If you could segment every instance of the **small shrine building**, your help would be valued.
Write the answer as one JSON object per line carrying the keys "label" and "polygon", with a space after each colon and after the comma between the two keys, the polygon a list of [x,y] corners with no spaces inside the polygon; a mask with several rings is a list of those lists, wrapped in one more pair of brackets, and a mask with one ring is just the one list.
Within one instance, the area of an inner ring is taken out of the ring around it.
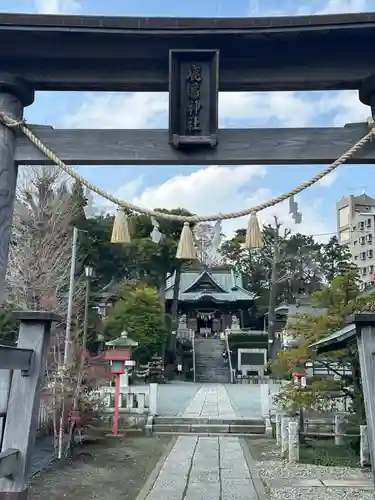
{"label": "small shrine building", "polygon": [[[220,333],[227,328],[240,329],[248,327],[250,320],[249,310],[255,298],[253,293],[243,288],[242,278],[227,266],[218,266],[207,269],[188,269],[183,271],[180,279],[178,314],[180,326],[194,330],[197,334]],[[166,310],[170,311],[173,299],[175,275],[167,281],[165,294]]]}

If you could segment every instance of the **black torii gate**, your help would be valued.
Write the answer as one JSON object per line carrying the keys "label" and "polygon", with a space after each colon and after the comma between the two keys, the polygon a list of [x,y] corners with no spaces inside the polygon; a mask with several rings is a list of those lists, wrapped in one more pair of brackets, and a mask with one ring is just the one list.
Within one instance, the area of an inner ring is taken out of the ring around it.
{"label": "black torii gate", "polygon": [[[23,109],[33,103],[35,91],[168,91],[170,99],[169,130],[64,130],[33,126],[34,133],[66,164],[151,164],[325,164],[333,161],[361,138],[368,131],[366,123],[337,128],[255,129],[223,130],[218,128],[218,91],[284,91],[357,89],[362,102],[375,113],[375,14],[354,14],[273,18],[208,19],[188,18],[137,18],[0,14],[0,112],[17,120],[22,119]],[[51,164],[30,141],[18,131],[0,123],[0,302],[2,298],[8,256],[18,165]],[[349,161],[353,163],[375,163],[375,147],[369,144]],[[12,498],[25,498],[25,478],[17,477],[17,482],[11,484]],[[31,426],[28,440],[36,432]]]}

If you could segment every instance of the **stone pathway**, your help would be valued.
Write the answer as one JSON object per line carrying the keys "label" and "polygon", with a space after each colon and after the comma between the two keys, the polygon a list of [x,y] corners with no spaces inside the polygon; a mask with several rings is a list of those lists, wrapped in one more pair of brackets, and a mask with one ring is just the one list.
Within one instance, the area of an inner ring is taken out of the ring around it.
{"label": "stone pathway", "polygon": [[157,407],[159,415],[168,416],[177,416],[186,409],[197,393],[201,386],[201,384],[196,384],[188,382],[174,382],[166,384],[159,384],[158,389],[158,396]]}
{"label": "stone pathway", "polygon": [[[213,391],[216,391],[220,396],[220,400],[229,400],[236,417],[247,418],[258,418],[267,413],[265,392],[262,389],[261,385],[218,384],[207,384],[183,382],[173,382],[163,385],[159,385],[158,392],[158,414],[162,416],[181,416],[192,404],[194,398],[200,393],[199,398],[204,398],[203,394],[209,390],[212,392],[208,401],[213,399]],[[271,387],[273,394],[277,388]],[[222,396],[226,392],[226,397]]]}
{"label": "stone pathway", "polygon": [[184,417],[213,417],[232,418],[236,416],[224,385],[218,384],[203,384],[187,408],[180,415]]}
{"label": "stone pathway", "polygon": [[[142,496],[142,500],[260,500],[267,499],[262,482],[253,476],[247,462],[246,455],[247,448],[239,438],[229,436],[211,437],[187,436],[179,436],[146,494]],[[233,419],[236,415],[224,384],[202,384],[191,401],[184,410],[180,411],[179,416],[196,419],[211,418]]]}
{"label": "stone pathway", "polygon": [[262,492],[257,491],[256,484],[248,467],[240,440],[236,438],[224,437],[197,437],[183,436],[178,438],[171,451],[167,457],[151,489],[147,495],[145,500],[260,500]]}

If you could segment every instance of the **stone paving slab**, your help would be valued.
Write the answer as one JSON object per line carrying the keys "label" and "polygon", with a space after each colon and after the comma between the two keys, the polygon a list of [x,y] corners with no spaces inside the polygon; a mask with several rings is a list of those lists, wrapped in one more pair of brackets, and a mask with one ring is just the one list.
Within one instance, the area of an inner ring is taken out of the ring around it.
{"label": "stone paving slab", "polygon": [[259,497],[244,455],[240,440],[233,437],[213,437],[181,436],[177,440],[165,461],[151,489],[146,497],[146,500],[258,500]]}
{"label": "stone paving slab", "polygon": [[334,488],[338,487],[349,488],[370,489],[374,489],[373,482],[371,481],[356,480],[352,479],[354,480],[322,480],[323,485],[326,487]]}
{"label": "stone paving slab", "polygon": [[202,384],[202,385],[193,399],[186,409],[182,414],[182,417],[194,417],[213,418],[217,417],[225,419],[226,418],[234,418],[236,415],[224,385],[220,384]]}
{"label": "stone paving slab", "polygon": [[341,480],[334,479],[302,478],[293,479],[291,478],[277,478],[273,479],[269,479],[265,481],[268,486],[275,489],[294,488],[346,488],[359,489],[372,490],[374,487],[372,481],[368,480],[345,479]]}

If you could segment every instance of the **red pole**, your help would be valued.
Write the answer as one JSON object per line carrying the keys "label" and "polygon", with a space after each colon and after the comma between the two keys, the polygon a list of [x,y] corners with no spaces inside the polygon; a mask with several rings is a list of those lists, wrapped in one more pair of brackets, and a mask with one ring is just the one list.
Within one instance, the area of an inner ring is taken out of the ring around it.
{"label": "red pole", "polygon": [[118,428],[119,410],[120,390],[120,375],[116,373],[115,397],[114,408],[114,416],[113,420],[112,433],[116,435],[118,434]]}

